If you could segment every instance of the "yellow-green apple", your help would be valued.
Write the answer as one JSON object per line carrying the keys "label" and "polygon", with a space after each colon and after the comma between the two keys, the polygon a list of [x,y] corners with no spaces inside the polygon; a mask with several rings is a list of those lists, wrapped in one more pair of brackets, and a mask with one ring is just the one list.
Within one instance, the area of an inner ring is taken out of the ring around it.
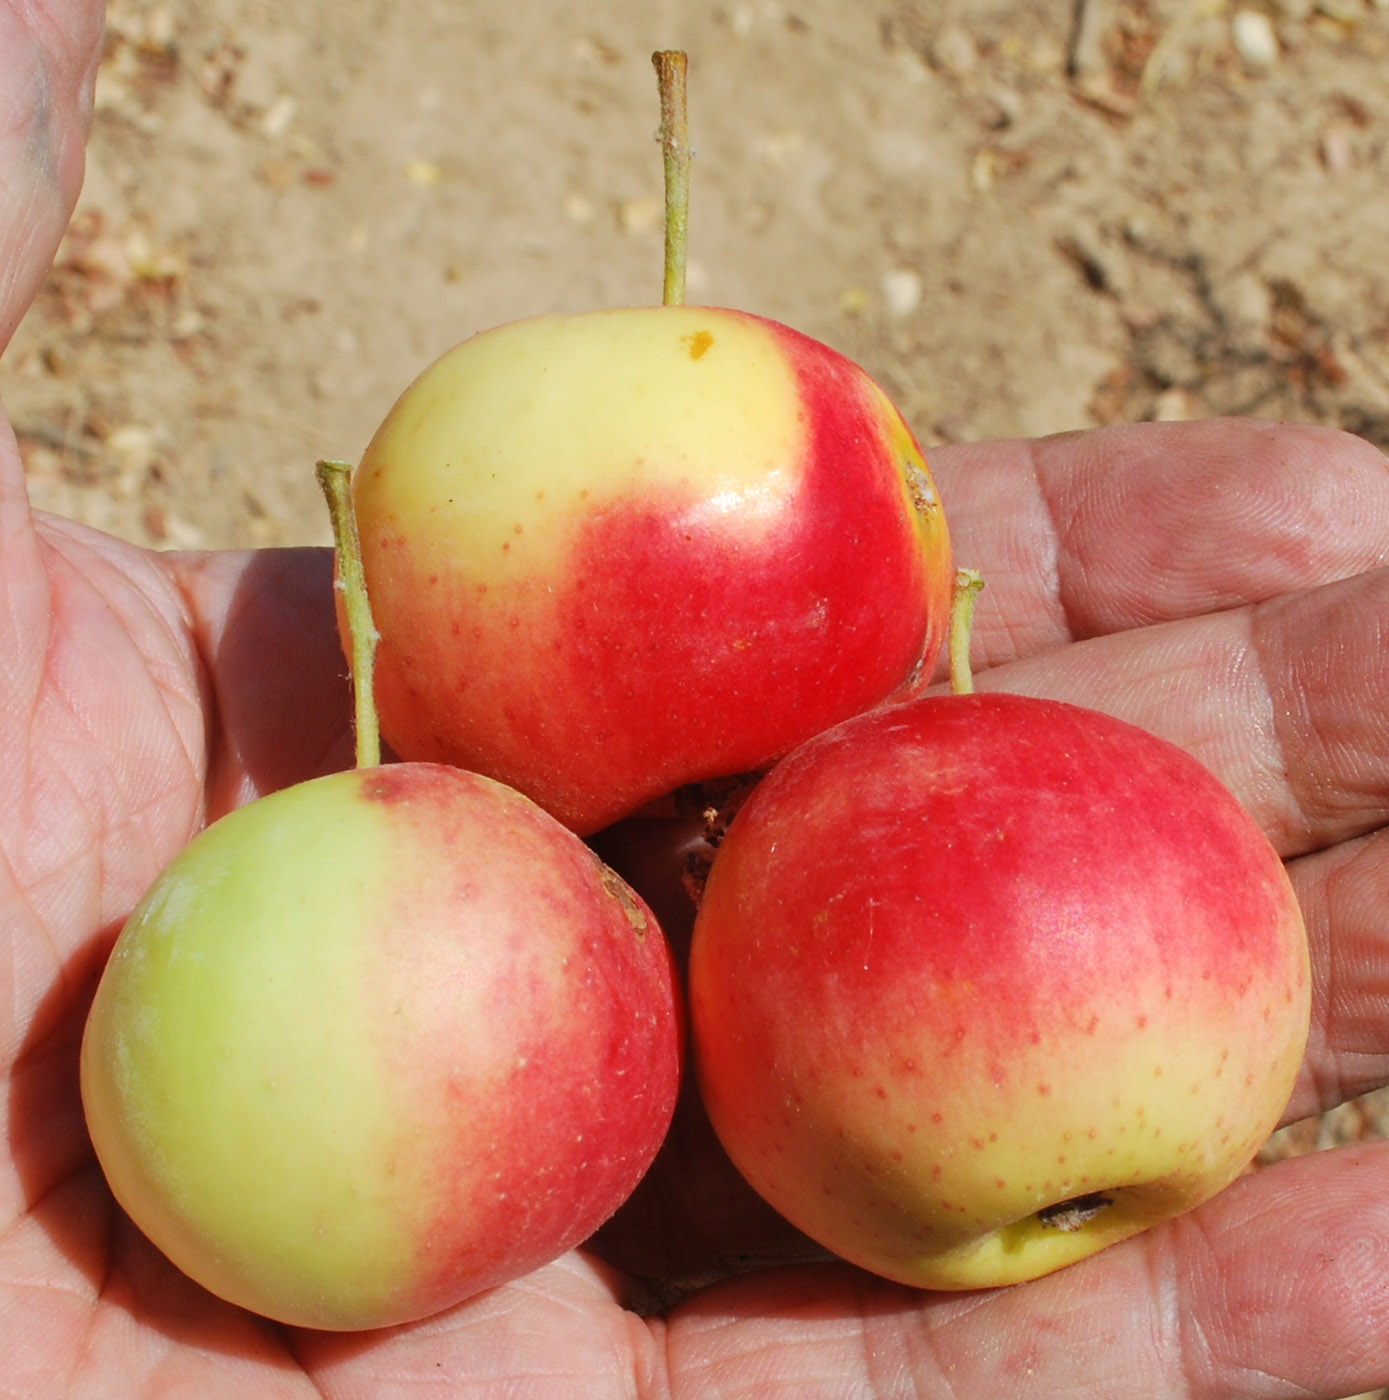
{"label": "yellow-green apple", "polygon": [[685,782],[759,769],[813,734],[897,692],[934,659],[944,635],[953,573],[944,518],[924,458],[900,414],[865,372],[831,348],[768,320],[728,309],[665,306],[532,318],[475,335],[442,356],[404,392],[369,443],[353,481],[366,579],[381,637],[375,686],[383,736],[402,758],[452,762],[518,787],[579,833],[592,833]]}
{"label": "yellow-green apple", "polygon": [[717,852],[694,930],[689,981],[697,1074],[712,1122],[739,1170],[790,1221],[839,1255],[893,1280],[940,1290],[1000,1285],[1042,1275],[1205,1201],[1244,1169],[1284,1109],[1303,1054],[1309,1015],[1308,953],[1299,909],[1281,861],[1242,805],[1191,755],[1141,729],[1074,706],[997,693],[923,698],[854,718],[800,747],[753,791]]}
{"label": "yellow-green apple", "polygon": [[400,764],[334,774],[269,795],[214,822],[177,856],[120,933],[88,1018],[81,1054],[82,1095],[95,1150],[117,1200],[154,1243],[187,1274],[221,1297],[282,1322],[331,1329],[369,1328],[422,1317],[542,1265],[586,1237],[625,1200],[656,1153],[672,1114],[682,1057],[674,972],[661,931],[641,901],[570,832],[528,800],[489,780],[440,765]]}

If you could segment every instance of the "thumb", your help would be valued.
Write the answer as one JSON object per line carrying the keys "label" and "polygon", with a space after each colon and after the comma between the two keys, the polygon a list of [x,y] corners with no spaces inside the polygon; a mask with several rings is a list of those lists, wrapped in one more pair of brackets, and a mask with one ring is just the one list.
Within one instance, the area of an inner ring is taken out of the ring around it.
{"label": "thumb", "polygon": [[[96,68],[100,55],[105,10],[100,0],[0,0],[0,354],[4,351],[45,276],[81,187]],[[18,450],[7,419],[0,409],[0,586],[6,626],[26,627],[42,614],[42,598],[31,596],[41,583]],[[33,584],[24,597],[15,596],[25,580]],[[8,692],[24,677],[6,676]],[[15,663],[16,651],[7,646],[5,653]]]}
{"label": "thumb", "polygon": [[6,347],[46,273],[81,186],[96,67],[100,54],[104,7],[95,0],[0,0],[0,353]]}

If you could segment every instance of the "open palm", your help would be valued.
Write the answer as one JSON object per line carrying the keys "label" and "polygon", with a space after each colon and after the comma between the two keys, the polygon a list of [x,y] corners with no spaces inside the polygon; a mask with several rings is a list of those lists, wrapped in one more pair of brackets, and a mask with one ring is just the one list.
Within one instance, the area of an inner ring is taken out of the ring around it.
{"label": "open palm", "polygon": [[[741,1193],[698,1130],[681,1137],[632,1209],[584,1251],[421,1325],[351,1337],[290,1331],[218,1302],[170,1268],[112,1204],[89,1149],[77,1092],[76,1053],[87,1002],[118,925],[165,862],[209,817],[273,788],[350,762],[348,697],[331,614],[330,561],[321,550],[155,556],[60,520],[30,517],[14,439],[0,419],[0,1052],[6,1144],[0,1154],[0,1393],[30,1397],[261,1396],[783,1396],[1339,1396],[1389,1381],[1389,1145],[1373,1144],[1297,1160],[1249,1176],[1194,1214],[1033,1285],[956,1297],[913,1293],[832,1262],[783,1263],[735,1276],[729,1265],[748,1253],[792,1259],[798,1242]],[[1309,921],[1316,983],[1313,1034],[1290,1116],[1310,1115],[1389,1079],[1389,465],[1361,441],[1315,429],[1230,422],[1106,431],[1051,440],[942,449],[932,457],[963,561],[987,573],[974,631],[978,685],[1083,700],[1182,742],[1231,784],[1287,857]],[[84,104],[101,18],[88,4],[0,4],[0,133],[0,345],[7,339],[47,267],[79,180]]]}

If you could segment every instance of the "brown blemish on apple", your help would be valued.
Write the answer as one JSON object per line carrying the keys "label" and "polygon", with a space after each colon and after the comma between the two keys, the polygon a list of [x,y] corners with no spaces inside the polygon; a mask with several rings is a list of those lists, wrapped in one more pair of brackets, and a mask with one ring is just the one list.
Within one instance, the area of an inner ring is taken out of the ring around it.
{"label": "brown blemish on apple", "polygon": [[929,519],[934,517],[940,510],[940,505],[933,485],[928,475],[914,459],[907,458],[902,461],[903,476],[914,508],[922,516]]}
{"label": "brown blemish on apple", "polygon": [[408,776],[404,776],[388,767],[379,767],[371,771],[371,775],[362,781],[360,795],[366,800],[391,804],[407,799],[420,790],[412,787]]}
{"label": "brown blemish on apple", "polygon": [[714,343],[714,336],[707,330],[703,329],[681,338],[688,347],[690,358],[695,361],[701,360]]}
{"label": "brown blemish on apple", "polygon": [[641,941],[645,940],[648,927],[647,916],[627,885],[618,874],[599,860],[600,877],[605,893],[618,902],[630,926]]}

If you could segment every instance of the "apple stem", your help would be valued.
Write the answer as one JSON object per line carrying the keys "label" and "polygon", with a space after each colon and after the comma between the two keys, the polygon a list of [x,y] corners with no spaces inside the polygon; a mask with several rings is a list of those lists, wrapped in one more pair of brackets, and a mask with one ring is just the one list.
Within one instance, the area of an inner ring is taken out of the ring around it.
{"label": "apple stem", "polygon": [[688,227],[690,150],[688,140],[687,96],[686,81],[688,62],[686,53],[677,49],[653,52],[652,61],[658,76],[661,117],[660,138],[664,159],[665,201],[665,240],[663,305],[681,305],[685,304]]}
{"label": "apple stem", "polygon": [[978,570],[961,568],[956,571],[952,596],[949,629],[949,669],[951,692],[957,695],[971,694],[974,688],[969,656],[973,616],[976,597],[985,585],[982,573]]}
{"label": "apple stem", "polygon": [[343,595],[351,654],[350,659],[354,693],[356,761],[357,768],[376,767],[380,762],[379,724],[374,695],[374,663],[379,634],[375,625],[366,588],[360,540],[351,491],[352,465],[341,461],[320,460],[315,471],[329,508],[337,564],[334,585]]}

